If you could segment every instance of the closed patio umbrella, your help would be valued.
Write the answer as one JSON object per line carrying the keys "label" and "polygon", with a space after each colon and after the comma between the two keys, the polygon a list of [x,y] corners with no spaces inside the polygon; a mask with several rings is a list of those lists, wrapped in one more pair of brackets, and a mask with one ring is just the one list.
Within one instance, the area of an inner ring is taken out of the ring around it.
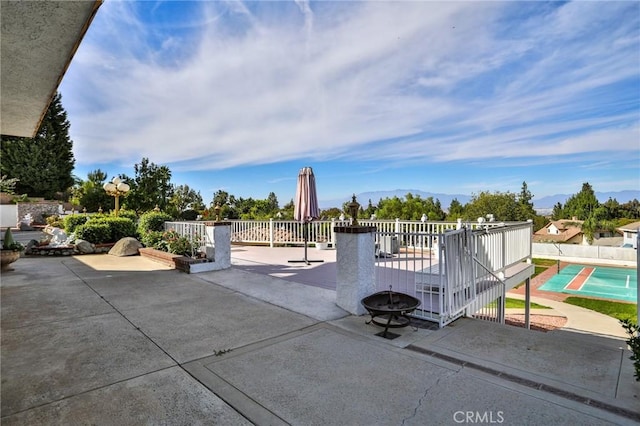
{"label": "closed patio umbrella", "polygon": [[304,242],[304,259],[299,261],[293,260],[288,262],[303,262],[308,264],[311,262],[324,262],[321,260],[308,260],[307,256],[308,230],[308,226],[309,222],[319,217],[319,210],[316,189],[315,177],[311,167],[303,167],[298,174],[296,193],[294,201],[295,205],[294,212],[294,219],[303,223],[304,228],[303,232]]}

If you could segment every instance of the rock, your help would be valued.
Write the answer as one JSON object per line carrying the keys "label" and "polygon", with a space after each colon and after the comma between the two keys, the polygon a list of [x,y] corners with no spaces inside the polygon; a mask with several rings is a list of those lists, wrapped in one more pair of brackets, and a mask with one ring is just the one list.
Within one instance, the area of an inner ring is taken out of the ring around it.
{"label": "rock", "polygon": [[139,241],[132,237],[126,237],[121,239],[109,250],[108,254],[121,257],[126,256],[137,255],[139,254],[138,249],[144,247]]}
{"label": "rock", "polygon": [[52,227],[45,230],[51,237],[48,243],[53,246],[58,246],[67,244],[70,242],[68,237],[65,231],[59,228]]}
{"label": "rock", "polygon": [[18,225],[18,229],[21,231],[32,231],[35,229],[32,227],[24,222],[19,222]]}
{"label": "rock", "polygon": [[93,245],[89,242],[85,240],[79,239],[77,239],[75,243],[76,249],[79,253],[84,254],[90,254],[95,252],[95,249]]}
{"label": "rock", "polygon": [[39,246],[39,242],[37,240],[33,239],[32,239],[26,244],[25,249],[25,253],[27,254],[31,253],[32,249]]}

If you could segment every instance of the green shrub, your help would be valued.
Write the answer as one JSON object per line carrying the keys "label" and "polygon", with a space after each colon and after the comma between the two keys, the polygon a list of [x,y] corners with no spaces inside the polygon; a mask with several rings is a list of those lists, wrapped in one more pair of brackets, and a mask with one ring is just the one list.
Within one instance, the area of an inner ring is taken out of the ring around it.
{"label": "green shrub", "polygon": [[162,238],[156,246],[157,249],[180,255],[192,257],[196,254],[199,246],[188,238],[180,235],[174,231],[167,231],[162,234]]}
{"label": "green shrub", "polygon": [[164,231],[164,222],[173,220],[173,217],[163,212],[150,211],[143,214],[140,218],[138,224],[138,233],[142,239],[146,233],[150,231]]}
{"label": "green shrub", "polygon": [[81,215],[73,215],[69,215],[64,218],[64,229],[68,235],[69,234],[74,233],[77,227],[84,224],[88,221],[89,217],[83,214]]}
{"label": "green shrub", "polygon": [[137,236],[135,224],[131,219],[127,218],[111,216],[92,218],[86,223],[91,224],[95,223],[106,224],[110,230],[109,240],[104,242],[116,242],[122,238],[127,237],[135,237]]}
{"label": "green shrub", "polygon": [[15,241],[12,235],[11,228],[7,227],[4,236],[2,243],[2,250],[22,251],[24,248],[21,243]]}
{"label": "green shrub", "polygon": [[640,381],[640,326],[633,321],[628,319],[624,319],[619,321],[623,327],[628,334],[629,338],[626,342],[628,344],[632,354],[630,358],[634,363],[634,368],[635,372],[634,374],[636,381]]}
{"label": "green shrub", "polygon": [[129,219],[135,224],[138,218],[136,213],[134,210],[130,210],[120,209],[117,217],[121,218],[125,218]]}
{"label": "green shrub", "polygon": [[49,225],[54,227],[63,229],[65,227],[64,223],[64,219],[57,215],[51,215],[46,218],[46,223]]}
{"label": "green shrub", "polygon": [[139,238],[145,247],[154,248],[158,248],[159,244],[162,240],[164,232],[158,231],[149,231]]}
{"label": "green shrub", "polygon": [[82,239],[94,244],[99,244],[103,243],[110,242],[111,234],[111,228],[108,224],[95,221],[93,222],[80,225],[75,228],[75,235],[76,239]]}

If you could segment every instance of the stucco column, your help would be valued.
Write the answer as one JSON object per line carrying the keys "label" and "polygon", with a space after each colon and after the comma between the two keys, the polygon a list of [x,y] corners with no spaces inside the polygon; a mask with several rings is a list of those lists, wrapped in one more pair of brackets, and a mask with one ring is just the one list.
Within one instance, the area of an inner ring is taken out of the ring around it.
{"label": "stucco column", "polygon": [[216,221],[218,222],[205,222],[206,230],[206,252],[207,258],[212,258],[216,265],[216,269],[225,269],[231,267],[230,244],[231,222]]}
{"label": "stucco column", "polygon": [[337,250],[336,255],[337,278],[336,287],[336,304],[351,314],[360,315],[368,313],[361,303],[363,298],[376,292],[375,275],[375,227],[363,226],[349,226],[347,227],[335,227],[336,243]]}

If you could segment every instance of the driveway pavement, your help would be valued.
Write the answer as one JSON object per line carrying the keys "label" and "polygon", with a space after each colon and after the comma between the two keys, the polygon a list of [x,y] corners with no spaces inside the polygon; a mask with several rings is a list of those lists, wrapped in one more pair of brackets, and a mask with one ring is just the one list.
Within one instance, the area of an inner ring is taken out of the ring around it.
{"label": "driveway pavement", "polygon": [[335,292],[238,268],[189,276],[139,257],[118,258],[104,254],[70,258],[22,258],[1,279],[1,420],[3,425],[98,424],[228,424],[357,425],[494,423],[509,424],[627,424],[640,422],[640,383],[633,380],[633,369],[625,343],[621,338],[566,332],[542,333],[463,318],[438,331],[416,322],[414,327],[393,330],[401,336],[391,341],[375,335],[381,329],[365,322],[368,318],[348,315],[335,306]]}

